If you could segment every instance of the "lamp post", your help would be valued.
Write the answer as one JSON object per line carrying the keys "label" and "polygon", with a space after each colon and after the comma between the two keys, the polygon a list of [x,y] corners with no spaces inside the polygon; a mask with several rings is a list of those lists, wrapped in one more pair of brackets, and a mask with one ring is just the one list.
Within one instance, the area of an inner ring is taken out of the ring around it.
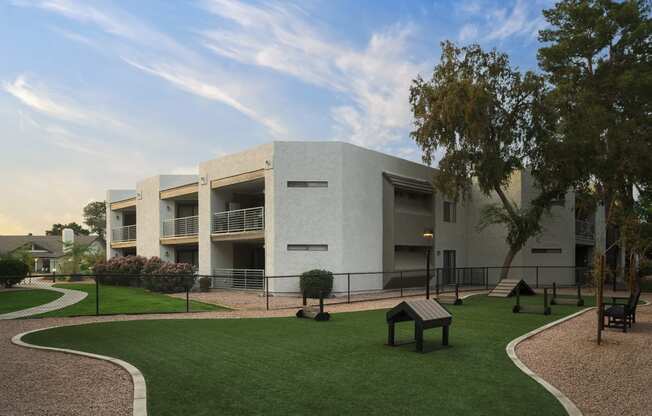
{"label": "lamp post", "polygon": [[425,279],[426,295],[426,299],[430,299],[430,262],[432,241],[434,236],[434,231],[430,228],[426,228],[423,233],[423,237],[428,241],[428,244],[426,252],[426,275]]}

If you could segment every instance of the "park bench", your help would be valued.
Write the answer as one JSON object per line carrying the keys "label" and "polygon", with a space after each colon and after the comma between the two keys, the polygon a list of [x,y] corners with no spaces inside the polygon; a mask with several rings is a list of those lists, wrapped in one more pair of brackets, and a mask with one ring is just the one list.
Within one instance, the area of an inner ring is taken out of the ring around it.
{"label": "park bench", "polygon": [[606,327],[622,329],[624,333],[627,332],[627,328],[632,326],[632,324],[636,322],[636,308],[640,298],[641,291],[639,287],[637,290],[628,297],[609,297],[612,301],[609,303],[604,302],[604,310],[603,317],[607,319]]}

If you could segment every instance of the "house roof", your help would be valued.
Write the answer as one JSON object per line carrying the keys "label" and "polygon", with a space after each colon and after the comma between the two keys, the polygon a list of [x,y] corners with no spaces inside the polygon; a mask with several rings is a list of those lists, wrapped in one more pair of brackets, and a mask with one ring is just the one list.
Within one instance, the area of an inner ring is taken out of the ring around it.
{"label": "house roof", "polygon": [[[32,255],[38,258],[57,258],[64,255],[64,246],[61,236],[40,236],[29,235],[25,236],[0,236],[0,254],[4,254],[12,252],[24,246],[33,244],[40,250],[45,250],[42,252],[33,252]],[[85,245],[89,245],[96,241],[103,245],[103,241],[99,236],[91,235],[75,235],[75,241]]]}

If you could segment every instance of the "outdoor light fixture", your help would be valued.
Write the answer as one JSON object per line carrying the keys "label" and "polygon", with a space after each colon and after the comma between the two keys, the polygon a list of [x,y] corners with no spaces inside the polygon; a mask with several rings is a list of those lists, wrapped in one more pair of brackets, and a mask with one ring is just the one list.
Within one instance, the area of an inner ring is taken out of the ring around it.
{"label": "outdoor light fixture", "polygon": [[432,229],[433,228],[426,228],[423,233],[423,237],[427,239],[431,239],[434,237],[434,233]]}

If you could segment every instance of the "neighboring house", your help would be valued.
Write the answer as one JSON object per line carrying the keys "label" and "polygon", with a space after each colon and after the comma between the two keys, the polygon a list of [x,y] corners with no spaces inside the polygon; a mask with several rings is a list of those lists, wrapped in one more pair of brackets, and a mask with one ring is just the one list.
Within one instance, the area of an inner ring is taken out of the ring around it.
{"label": "neighboring house", "polygon": [[[504,227],[492,226],[481,232],[476,229],[482,207],[499,199],[489,199],[474,190],[472,199],[464,204],[448,200],[434,189],[431,183],[437,169],[342,142],[298,142],[275,142],[198,164],[198,175],[163,175],[144,179],[132,190],[113,190],[107,192],[107,256],[129,255],[158,256],[167,261],[192,263],[203,274],[224,274],[248,278],[248,287],[262,287],[261,276],[295,275],[313,268],[327,269],[336,273],[373,272],[391,272],[425,268],[426,249],[432,244],[432,266],[448,268],[501,266],[507,250]],[[514,260],[513,266],[566,266],[564,270],[542,269],[540,281],[572,282],[576,277],[568,267],[588,264],[594,246],[604,246],[602,210],[589,219],[576,219],[574,193],[569,193],[560,198],[550,217],[544,219],[544,234],[529,242]],[[513,176],[509,196],[520,204],[527,204],[536,193],[531,176],[524,172]],[[396,275],[386,273],[356,281],[354,289],[381,289]],[[268,286],[271,291],[297,291],[297,279],[273,279]],[[434,230],[434,239],[429,241],[422,237],[425,229]]]}
{"label": "neighboring house", "polygon": [[0,255],[9,254],[18,250],[25,250],[31,255],[34,260],[33,269],[35,273],[51,273],[58,270],[58,266],[63,260],[66,254],[65,242],[76,242],[84,245],[88,245],[90,249],[99,251],[104,250],[106,242],[98,236],[90,235],[76,235],[70,229],[66,229],[63,236],[36,236],[32,235],[20,236],[0,236]]}

